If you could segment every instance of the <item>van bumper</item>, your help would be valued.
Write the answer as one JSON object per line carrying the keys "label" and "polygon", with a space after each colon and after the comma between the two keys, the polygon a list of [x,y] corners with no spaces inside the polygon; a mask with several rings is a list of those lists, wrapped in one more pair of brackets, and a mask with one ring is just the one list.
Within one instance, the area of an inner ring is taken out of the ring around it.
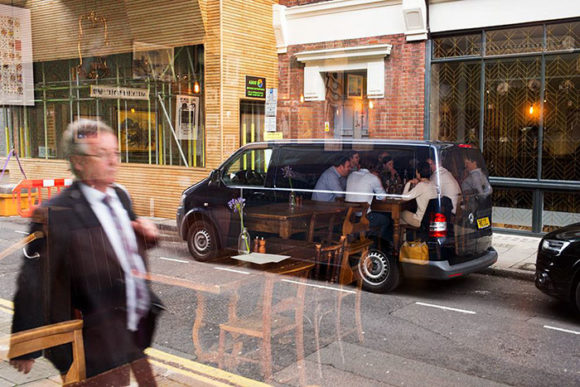
{"label": "van bumper", "polygon": [[424,278],[444,280],[462,276],[474,272],[484,269],[496,263],[498,255],[495,249],[489,248],[486,254],[480,257],[469,261],[454,265],[450,265],[448,261],[430,261],[426,264],[417,264],[405,262],[401,262],[402,273],[405,277],[420,278]]}

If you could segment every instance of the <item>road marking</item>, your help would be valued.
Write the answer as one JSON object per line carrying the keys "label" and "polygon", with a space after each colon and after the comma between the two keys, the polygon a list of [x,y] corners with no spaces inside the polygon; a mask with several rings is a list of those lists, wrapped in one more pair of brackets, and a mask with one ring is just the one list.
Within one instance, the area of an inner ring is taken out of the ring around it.
{"label": "road marking", "polygon": [[12,301],[7,300],[0,298],[0,306],[1,306],[5,307],[9,309],[13,309],[14,306]]}
{"label": "road marking", "polygon": [[149,362],[153,365],[173,372],[190,378],[200,382],[206,384],[219,387],[231,387],[231,384],[225,384],[198,374],[188,371],[183,370],[152,359],[149,359]]}
{"label": "road marking", "polygon": [[232,272],[241,274],[245,274],[247,275],[251,273],[249,272],[239,270],[222,267],[214,267],[214,269],[219,270]]}
{"label": "road marking", "polygon": [[454,311],[467,314],[476,314],[476,312],[472,311],[454,308],[442,306],[431,304],[419,302],[416,302],[416,304],[440,309]]}
{"label": "road marking", "polygon": [[188,263],[191,261],[177,259],[173,258],[161,257],[159,257],[159,259],[163,259],[164,260],[176,262],[183,263]]}
{"label": "road marking", "polygon": [[[267,384],[237,375],[209,366],[155,349],[150,347],[145,350],[145,352],[150,358],[154,358],[158,360],[166,361],[177,365],[195,373],[204,375],[208,375],[213,378],[212,382],[216,383],[215,378],[230,384],[224,384],[228,386],[234,385],[246,387],[254,386],[263,387],[268,386]],[[178,372],[188,372],[170,366],[166,364],[162,363],[158,365]]]}
{"label": "road marking", "polygon": [[0,307],[0,311],[10,315],[13,315],[14,313],[12,309],[5,308],[1,306]]}
{"label": "road marking", "polygon": [[308,286],[312,287],[325,289],[337,291],[352,294],[356,294],[356,291],[337,288],[328,286],[311,284],[306,283],[298,281],[290,280],[286,279],[282,279],[281,281],[291,283]]}
{"label": "road marking", "polygon": [[574,334],[579,335],[580,333],[579,331],[570,330],[556,327],[548,326],[549,325],[544,325],[544,328],[550,329],[567,333],[570,333]]}
{"label": "road marking", "polygon": [[16,230],[13,231],[16,233],[27,235],[29,235],[29,232],[22,231]]}

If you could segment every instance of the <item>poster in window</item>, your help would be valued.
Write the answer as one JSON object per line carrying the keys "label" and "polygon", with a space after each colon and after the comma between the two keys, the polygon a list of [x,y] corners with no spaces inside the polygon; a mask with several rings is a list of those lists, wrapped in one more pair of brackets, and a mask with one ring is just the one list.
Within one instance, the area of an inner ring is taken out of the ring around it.
{"label": "poster in window", "polygon": [[133,47],[133,56],[132,67],[134,79],[149,79],[170,82],[174,80],[173,64],[174,60],[174,53],[173,48],[138,42],[134,42]]}
{"label": "poster in window", "polygon": [[363,75],[348,74],[347,91],[347,98],[355,98],[362,99],[363,95]]}
{"label": "poster in window", "polygon": [[[127,110],[124,109],[119,111],[120,129],[120,152],[147,152],[150,148],[155,150],[156,146],[155,140],[156,116],[154,112],[141,111],[133,109]],[[149,138],[149,127],[151,127],[151,138]]]}
{"label": "poster in window", "polygon": [[197,140],[198,136],[199,106],[199,97],[184,95],[176,95],[176,113],[175,118],[176,120],[175,127],[177,138],[181,140]]}
{"label": "poster in window", "polygon": [[33,74],[32,63],[32,47],[30,14],[30,10],[0,4],[0,56],[0,105],[9,105],[34,106]]}

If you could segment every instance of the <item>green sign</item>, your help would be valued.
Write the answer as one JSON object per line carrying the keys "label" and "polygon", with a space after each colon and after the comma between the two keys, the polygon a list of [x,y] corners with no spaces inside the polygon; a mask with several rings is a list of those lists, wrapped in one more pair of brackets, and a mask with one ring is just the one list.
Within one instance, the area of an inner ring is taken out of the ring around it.
{"label": "green sign", "polygon": [[266,78],[261,77],[246,76],[246,97],[259,98],[265,99],[266,91]]}

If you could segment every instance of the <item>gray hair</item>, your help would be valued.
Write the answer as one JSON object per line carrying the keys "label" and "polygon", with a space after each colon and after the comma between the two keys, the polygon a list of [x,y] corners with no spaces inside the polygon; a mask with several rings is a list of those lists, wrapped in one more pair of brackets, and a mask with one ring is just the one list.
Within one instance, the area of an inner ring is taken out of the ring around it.
{"label": "gray hair", "polygon": [[78,171],[75,169],[74,164],[71,160],[71,157],[77,155],[87,155],[87,143],[86,139],[97,137],[104,133],[115,134],[111,127],[102,122],[88,119],[80,119],[68,125],[67,130],[63,133],[62,144],[65,158],[69,161],[71,170],[77,178],[81,178]]}

